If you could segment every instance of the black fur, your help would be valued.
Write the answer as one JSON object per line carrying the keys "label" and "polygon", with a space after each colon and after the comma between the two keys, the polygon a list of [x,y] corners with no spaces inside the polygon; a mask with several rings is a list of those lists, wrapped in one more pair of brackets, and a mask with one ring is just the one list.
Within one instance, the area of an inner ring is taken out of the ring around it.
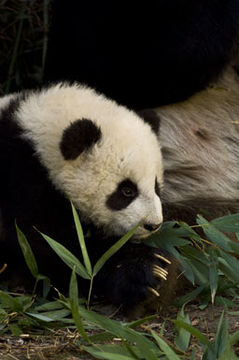
{"label": "black fur", "polygon": [[239,0],[202,0],[198,1],[186,0],[151,0],[136,4],[118,2],[96,1],[80,1],[70,0],[66,3],[62,0],[54,0],[46,65],[46,80],[76,80],[86,83],[121,103],[136,109],[149,108],[182,100],[205,87],[208,83],[216,78],[232,57],[233,49],[237,40],[239,25]]}
{"label": "black fur", "polygon": [[154,110],[150,109],[145,109],[137,112],[140,117],[147,123],[148,123],[155,134],[158,135],[160,126],[160,118],[158,114]]}
{"label": "black fur", "polygon": [[[166,263],[156,258],[155,254],[159,253],[159,250],[142,244],[133,244],[129,243],[124,247],[111,259],[106,263],[106,267],[104,272],[99,273],[100,284],[103,284],[102,288],[98,290],[99,294],[101,291],[108,294],[110,301],[117,305],[122,305],[124,310],[130,310],[149,297],[149,287],[156,289],[160,281],[153,275],[153,266],[157,265],[164,268]],[[160,251],[160,255],[168,256],[167,254]]]}
{"label": "black fur", "polygon": [[77,158],[83,151],[88,150],[97,142],[101,139],[102,134],[100,128],[94,124],[91,120],[85,119],[75,121],[69,126],[64,130],[60,144],[60,149],[65,160],[73,160]]}
{"label": "black fur", "polygon": [[118,184],[117,188],[108,198],[106,202],[106,206],[110,209],[114,211],[122,210],[123,209],[127,207],[138,195],[138,190],[137,185],[130,180],[131,179],[127,179]]}

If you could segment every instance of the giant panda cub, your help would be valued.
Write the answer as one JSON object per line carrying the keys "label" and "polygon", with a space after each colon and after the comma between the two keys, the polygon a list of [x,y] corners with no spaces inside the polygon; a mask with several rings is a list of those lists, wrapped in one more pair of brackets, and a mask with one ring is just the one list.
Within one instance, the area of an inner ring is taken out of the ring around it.
{"label": "giant panda cub", "polygon": [[[26,278],[28,273],[16,238],[15,220],[28,239],[38,262],[41,273],[50,276],[52,283],[60,289],[68,287],[70,273],[66,265],[57,257],[34,227],[61,243],[77,256],[81,254],[74,226],[69,199],[73,202],[80,215],[84,229],[90,230],[91,235],[87,240],[87,247],[93,264],[115,240],[140,223],[135,235],[138,239],[146,237],[159,229],[163,219],[160,196],[163,174],[160,146],[155,133],[159,130],[157,120],[148,123],[133,112],[98,94],[92,89],[76,84],[72,85],[61,83],[39,91],[25,92],[3,98],[0,103],[0,157],[1,161],[0,174],[0,225],[0,262],[9,264],[4,274],[13,281],[21,275]],[[155,250],[145,246],[128,243],[113,257],[109,260],[96,278],[94,289],[96,295],[102,296],[115,304],[130,308],[146,298],[151,293],[158,294],[154,289],[158,281],[157,277],[166,279],[167,271],[163,269],[168,264]],[[81,280],[80,292],[87,293],[89,284]]]}

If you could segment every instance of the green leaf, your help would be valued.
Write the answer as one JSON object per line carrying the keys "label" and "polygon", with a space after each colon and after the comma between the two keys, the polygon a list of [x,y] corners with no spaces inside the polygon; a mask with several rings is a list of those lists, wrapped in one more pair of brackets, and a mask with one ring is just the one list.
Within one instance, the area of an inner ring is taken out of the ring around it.
{"label": "green leaf", "polygon": [[44,322],[52,322],[55,321],[47,316],[41,315],[43,314],[39,314],[28,312],[26,312],[26,314],[32,317],[38,319],[36,320],[40,320]]}
{"label": "green leaf", "polygon": [[211,346],[211,344],[209,340],[197,329],[191,325],[189,324],[188,324],[182,320],[170,320],[179,327],[181,327],[183,328],[190,333],[195,337],[203,344],[209,347]]}
{"label": "green leaf", "polygon": [[205,286],[200,286],[191,292],[177,299],[175,302],[178,306],[182,306],[182,305],[186,304],[197,297],[205,288]]}
{"label": "green leaf", "polygon": [[237,331],[231,335],[230,336],[230,343],[232,346],[237,344],[238,342],[239,344],[239,330]]}
{"label": "green leaf", "polygon": [[216,296],[215,301],[215,305],[230,308],[237,306],[238,306],[237,304],[233,302],[229,299],[222,296]]}
{"label": "green leaf", "polygon": [[66,317],[67,316],[71,314],[71,311],[68,309],[59,309],[61,310],[49,311],[43,312],[39,315],[44,316],[54,321],[60,321]]}
{"label": "green leaf", "polygon": [[132,329],[137,327],[140,326],[146,322],[147,322],[154,319],[154,318],[158,317],[158,314],[153,314],[155,315],[150,315],[141,319],[128,323],[127,326]]}
{"label": "green leaf", "polygon": [[115,254],[128,240],[132,237],[134,233],[137,229],[139,225],[137,225],[132,229],[119,240],[105,252],[97,262],[94,267],[93,272],[93,276],[95,276],[103,266],[107,260]]}
{"label": "green leaf", "polygon": [[211,294],[211,299],[213,305],[214,303],[214,302],[218,286],[218,282],[219,276],[218,278],[217,259],[212,252],[211,255],[211,261],[209,269],[209,279]]}
{"label": "green leaf", "polygon": [[75,208],[72,202],[71,203],[72,209],[75,225],[81,249],[85,267],[89,276],[92,276],[92,268],[90,260],[88,254],[84,238],[82,227],[80,222],[79,217]]}
{"label": "green leaf", "polygon": [[227,232],[239,232],[239,214],[231,214],[212,220],[211,223],[212,224],[219,230]]}
{"label": "green leaf", "polygon": [[224,252],[225,251],[220,251],[220,253],[221,257],[218,257],[218,268],[225,274],[228,279],[235,282],[235,283],[239,283],[239,261],[233,256],[229,254]]}
{"label": "green leaf", "polygon": [[92,324],[96,325],[102,329],[113,334],[117,337],[119,337],[124,340],[130,343],[134,343],[139,350],[143,358],[147,360],[157,360],[158,358],[156,354],[158,354],[158,350],[154,343],[141,334],[138,333],[134,330],[127,327],[127,325],[123,325],[119,322],[107,318],[99,314],[92,311],[87,310],[81,306],[79,306],[79,310],[82,317],[88,322]]}
{"label": "green leaf", "polygon": [[62,260],[64,262],[65,262],[72,270],[75,265],[75,272],[83,278],[86,279],[90,279],[90,277],[87,272],[83,265],[81,263],[69,250],[59,243],[43,233],[39,232],[43,237]]}
{"label": "green leaf", "polygon": [[63,306],[60,302],[56,300],[57,301],[45,302],[41,305],[35,307],[34,310],[37,311],[47,311],[58,310],[63,308]]}
{"label": "green leaf", "polygon": [[103,331],[100,333],[89,336],[89,339],[91,343],[95,343],[102,342],[111,341],[114,337],[114,335],[106,331]]}
{"label": "green leaf", "polygon": [[8,314],[5,310],[0,308],[0,322],[1,324],[3,320],[7,319],[8,315]]}
{"label": "green leaf", "polygon": [[79,310],[78,288],[78,285],[75,270],[73,267],[70,283],[69,296],[70,294],[70,303],[72,314],[77,330],[86,341],[89,342],[89,339],[87,334],[84,328],[83,324]]}
{"label": "green leaf", "polygon": [[218,324],[217,331],[213,344],[214,350],[217,357],[220,357],[223,352],[225,352],[228,341],[229,343],[228,325],[228,321],[227,316],[224,322],[224,326],[223,327],[224,313],[223,311],[222,313]]}
{"label": "green leaf", "polygon": [[[124,344],[110,344],[98,345],[98,343],[95,347],[89,346],[83,346],[83,349],[88,352],[95,357],[101,359],[108,359],[112,360],[119,359],[143,359],[143,357],[139,350],[136,346],[132,346],[128,345],[125,348]],[[159,350],[159,355],[163,354]]]}
{"label": "green leaf", "polygon": [[197,218],[197,222],[203,229],[203,230],[208,238],[210,240],[218,246],[223,249],[230,252],[233,252],[234,250],[233,242],[224,234],[216,228],[213,224],[209,222],[204,218],[200,215],[198,215]]}
{"label": "green leaf", "polygon": [[18,241],[20,245],[25,261],[30,271],[34,278],[37,278],[39,274],[38,269],[37,263],[35,257],[27,240],[25,236],[22,232],[18,227],[16,223],[15,222],[15,226],[16,228]]}
{"label": "green leaf", "polygon": [[187,261],[190,265],[191,269],[193,272],[195,278],[195,282],[200,285],[204,286],[208,286],[209,272],[209,268],[200,262],[194,259],[187,259]]}
{"label": "green leaf", "polygon": [[127,353],[125,355],[125,351],[122,345],[107,345],[97,345],[97,347],[91,347],[83,346],[83,349],[93,356],[93,357],[98,359],[115,360],[134,360],[138,358],[133,357]]}
{"label": "green leaf", "polygon": [[0,301],[2,304],[4,309],[5,308],[9,309],[12,311],[18,312],[22,312],[23,310],[23,306],[20,301],[16,298],[6,293],[7,292],[0,291]]}
{"label": "green leaf", "polygon": [[173,351],[167,343],[162,339],[153,331],[151,329],[151,332],[153,336],[160,348],[167,357],[170,360],[180,360],[180,359],[177,354]]}
{"label": "green leaf", "polygon": [[22,333],[22,331],[20,327],[16,324],[9,324],[8,326],[13,336],[17,336],[17,337],[21,335]]}
{"label": "green leaf", "polygon": [[[177,335],[175,341],[175,345],[180,349],[185,352],[188,348],[190,343],[191,334],[183,328],[181,327],[176,327],[177,331]],[[177,316],[177,320],[181,320],[188,324],[190,324],[190,319],[188,313],[186,316],[184,313],[184,306],[183,306]]]}

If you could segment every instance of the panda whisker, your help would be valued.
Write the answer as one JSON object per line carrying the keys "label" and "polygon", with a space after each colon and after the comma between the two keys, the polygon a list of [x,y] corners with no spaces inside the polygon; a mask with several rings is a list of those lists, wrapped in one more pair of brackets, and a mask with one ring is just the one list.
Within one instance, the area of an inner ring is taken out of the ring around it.
{"label": "panda whisker", "polygon": [[167,264],[171,264],[171,261],[161,255],[160,255],[156,253],[154,254],[156,258],[157,256],[157,258],[162,260],[166,262]]}
{"label": "panda whisker", "polygon": [[161,296],[160,295],[158,291],[151,287],[148,287],[148,289],[151,293],[157,297]]}

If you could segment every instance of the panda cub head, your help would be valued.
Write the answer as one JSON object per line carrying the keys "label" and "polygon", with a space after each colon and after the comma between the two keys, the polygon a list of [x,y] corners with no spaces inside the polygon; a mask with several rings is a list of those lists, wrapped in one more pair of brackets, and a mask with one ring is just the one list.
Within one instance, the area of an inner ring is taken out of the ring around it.
{"label": "panda cub head", "polygon": [[77,84],[72,85],[58,84],[39,92],[29,94],[21,102],[16,115],[17,122],[23,130],[23,137],[32,143],[37,156],[42,164],[47,170],[50,179],[57,189],[72,201],[80,213],[81,218],[85,221],[90,221],[104,230],[105,234],[121,236],[137,224],[141,224],[134,236],[144,237],[157,230],[162,222],[162,210],[159,195],[163,174],[161,152],[155,132],[158,124],[149,124],[133,112],[121,106],[90,89]]}

